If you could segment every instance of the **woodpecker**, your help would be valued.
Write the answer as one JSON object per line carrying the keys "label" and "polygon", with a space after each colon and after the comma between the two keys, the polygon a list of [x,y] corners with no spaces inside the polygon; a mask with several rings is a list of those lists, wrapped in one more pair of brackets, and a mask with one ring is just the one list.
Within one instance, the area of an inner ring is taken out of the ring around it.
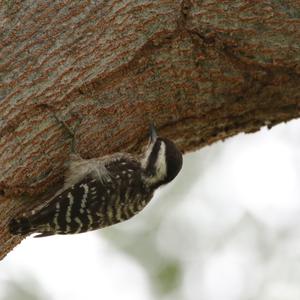
{"label": "woodpecker", "polygon": [[[74,153],[70,154],[70,163],[65,175],[65,184],[45,206],[19,218],[12,219],[9,224],[9,229],[12,235],[25,235],[33,233],[40,233],[34,237],[41,237],[59,234],[72,234],[81,233],[106,227],[129,219],[138,213],[148,204],[157,188],[170,182],[177,176],[182,167],[182,154],[173,142],[166,138],[158,137],[153,124],[151,124],[149,141],[145,151],[141,156],[136,156],[126,153],[118,153],[98,158],[84,159],[78,154]],[[59,120],[66,128],[74,139],[74,133],[64,122]]]}

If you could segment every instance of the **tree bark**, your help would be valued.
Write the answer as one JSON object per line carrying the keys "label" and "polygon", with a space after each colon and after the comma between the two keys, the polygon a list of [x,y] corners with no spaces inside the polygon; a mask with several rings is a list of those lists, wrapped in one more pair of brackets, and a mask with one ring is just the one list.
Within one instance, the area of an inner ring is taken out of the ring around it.
{"label": "tree bark", "polygon": [[43,1],[11,1],[2,1],[0,9],[1,86],[0,95],[0,188],[2,195],[0,199],[0,258],[4,257],[22,238],[9,235],[7,225],[10,219],[38,206],[62,186],[64,163],[69,160],[70,140],[50,111],[41,105],[46,103],[73,128],[81,120],[76,133],[77,151],[85,158],[95,157],[119,151],[138,152],[147,138],[149,121],[154,121],[160,135],[173,139],[183,152],[191,151],[241,132],[255,132],[265,125],[269,127],[299,116],[300,92],[300,2],[293,0],[278,1],[263,0],[255,1],[179,0]]}

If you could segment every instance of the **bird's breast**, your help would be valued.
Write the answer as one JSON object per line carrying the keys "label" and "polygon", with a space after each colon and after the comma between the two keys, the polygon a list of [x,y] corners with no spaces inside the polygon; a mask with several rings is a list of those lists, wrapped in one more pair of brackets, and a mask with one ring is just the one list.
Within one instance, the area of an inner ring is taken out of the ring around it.
{"label": "bird's breast", "polygon": [[107,166],[107,169],[109,173],[109,177],[104,184],[99,182],[99,185],[96,187],[98,195],[102,195],[97,199],[99,200],[94,202],[94,207],[90,209],[95,213],[101,222],[101,227],[107,226],[127,220],[134,216],[144,208],[151,199],[153,195],[153,192],[145,186],[142,177],[142,171],[139,163],[135,161],[130,161],[122,160],[114,162]]}

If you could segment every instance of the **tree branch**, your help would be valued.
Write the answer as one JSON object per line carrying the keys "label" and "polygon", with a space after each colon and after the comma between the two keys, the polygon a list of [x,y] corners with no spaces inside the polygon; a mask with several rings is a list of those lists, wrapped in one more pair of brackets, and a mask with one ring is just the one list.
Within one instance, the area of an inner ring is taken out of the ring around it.
{"label": "tree branch", "polygon": [[299,116],[300,88],[299,42],[300,38],[299,24],[300,4],[296,1],[194,1],[165,0],[157,1],[144,0],[136,1],[65,1],[53,2],[29,1],[3,1],[0,10],[1,85],[0,96],[0,188],[3,195],[0,200],[1,213],[0,220],[0,257],[4,257],[21,239],[9,235],[7,228],[9,219],[39,205],[61,186],[63,178],[64,162],[69,159],[70,141],[48,110],[42,108],[40,104],[49,104],[73,128],[80,116],[82,120],[76,135],[78,150],[85,159],[119,151],[138,152],[146,138],[149,121],[154,120],[160,134],[174,140],[184,152],[191,151],[241,132],[255,132],[265,125],[272,126]]}

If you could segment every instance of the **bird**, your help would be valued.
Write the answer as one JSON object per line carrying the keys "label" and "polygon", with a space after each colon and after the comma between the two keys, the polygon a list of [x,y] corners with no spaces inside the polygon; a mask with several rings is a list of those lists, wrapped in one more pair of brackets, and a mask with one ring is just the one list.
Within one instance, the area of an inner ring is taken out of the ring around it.
{"label": "bird", "polygon": [[128,220],[145,208],[158,188],[171,182],[178,174],[182,168],[183,162],[182,154],[174,142],[169,139],[158,136],[153,123],[150,124],[150,133],[149,140],[144,152],[140,155],[134,155],[120,152],[96,158],[84,159],[74,149],[74,132],[65,122],[57,118],[68,131],[72,137],[72,152],[69,159],[69,165],[64,175],[64,185],[44,206],[18,218],[13,218],[9,223],[9,230],[12,235],[26,235],[37,233],[34,237],[42,237],[56,235],[84,233],[85,232],[102,228]]}

